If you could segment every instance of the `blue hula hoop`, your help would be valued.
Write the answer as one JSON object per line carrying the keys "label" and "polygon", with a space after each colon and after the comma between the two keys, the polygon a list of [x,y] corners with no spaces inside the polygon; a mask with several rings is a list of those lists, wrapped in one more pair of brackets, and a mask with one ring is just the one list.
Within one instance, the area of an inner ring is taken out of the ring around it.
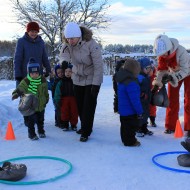
{"label": "blue hula hoop", "polygon": [[2,161],[0,163],[1,165],[3,162],[10,161],[8,162],[14,161],[28,159],[48,159],[55,160],[65,163],[69,166],[68,170],[64,173],[62,174],[48,179],[35,181],[23,182],[16,181],[16,182],[4,180],[0,180],[0,183],[8,184],[13,185],[31,185],[45,183],[54,181],[63,177],[67,175],[71,172],[72,168],[72,164],[68,161],[64,159],[55,157],[45,156],[27,156],[25,157],[21,157],[13,158],[8,160]]}
{"label": "blue hula hoop", "polygon": [[175,151],[173,152],[166,152],[158,154],[156,154],[156,155],[152,157],[152,162],[156,165],[164,169],[165,169],[177,172],[188,173],[190,174],[190,170],[186,170],[178,169],[170,167],[168,167],[158,163],[156,160],[158,157],[170,154],[189,154],[189,152],[185,151]]}

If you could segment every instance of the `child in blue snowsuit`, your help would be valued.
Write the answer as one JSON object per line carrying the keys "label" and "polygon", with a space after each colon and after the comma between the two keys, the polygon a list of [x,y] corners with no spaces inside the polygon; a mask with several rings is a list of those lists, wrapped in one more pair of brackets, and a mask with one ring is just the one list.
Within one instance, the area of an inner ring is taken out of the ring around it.
{"label": "child in blue snowsuit", "polygon": [[124,63],[119,70],[115,75],[115,79],[118,84],[117,88],[118,90],[118,110],[120,117],[120,121],[121,125],[120,130],[121,139],[125,147],[126,146],[140,146],[140,142],[137,140],[135,136],[136,132],[140,126],[142,118],[143,110],[140,99],[140,88],[137,77],[140,71],[140,63],[135,60],[131,58],[127,58]]}
{"label": "child in blue snowsuit", "polygon": [[144,57],[140,59],[137,59],[141,66],[141,71],[139,75],[138,74],[138,79],[140,86],[141,92],[140,96],[141,102],[143,108],[144,114],[143,112],[143,117],[142,124],[137,133],[137,137],[144,137],[144,135],[153,135],[153,132],[147,129],[148,120],[150,111],[149,108],[151,97],[151,80],[149,76],[149,72],[150,72],[152,68],[150,59],[146,57]]}
{"label": "child in blue snowsuit", "polygon": [[[50,81],[48,81],[48,91],[49,89],[52,93],[52,101],[54,98],[54,96],[57,83],[63,78],[64,74],[63,75],[63,70],[61,66],[61,65],[58,64],[57,66],[56,64],[54,68],[55,76],[50,76]],[[54,103],[55,111],[55,126],[57,127],[61,127],[60,122],[60,116],[61,118],[60,112],[56,106],[55,105]]]}

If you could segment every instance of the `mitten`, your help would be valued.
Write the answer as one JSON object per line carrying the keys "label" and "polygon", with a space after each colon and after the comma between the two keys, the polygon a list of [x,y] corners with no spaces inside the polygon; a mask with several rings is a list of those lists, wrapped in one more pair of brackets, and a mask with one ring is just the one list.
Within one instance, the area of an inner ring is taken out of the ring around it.
{"label": "mitten", "polygon": [[168,71],[162,70],[164,71],[158,71],[157,73],[157,77],[155,77],[152,83],[153,86],[157,85],[158,87],[162,87],[163,86],[162,79],[164,75],[168,74]]}
{"label": "mitten", "polygon": [[97,97],[99,92],[100,86],[98,85],[92,85],[91,89],[91,93],[93,97]]}
{"label": "mitten", "polygon": [[171,75],[167,74],[166,74],[164,75],[163,75],[162,79],[162,83],[165,84],[169,82],[169,81],[173,81],[173,77]]}
{"label": "mitten", "polygon": [[18,98],[19,97],[18,93],[14,93],[13,95],[12,93],[12,100],[14,100]]}
{"label": "mitten", "polygon": [[21,82],[21,80],[24,78],[20,77],[15,77],[15,80]]}
{"label": "mitten", "polygon": [[12,100],[14,100],[21,96],[25,95],[24,94],[22,91],[17,88],[12,94]]}
{"label": "mitten", "polygon": [[148,99],[148,95],[146,93],[142,92],[140,96],[141,99],[146,100]]}
{"label": "mitten", "polygon": [[43,75],[46,79],[49,75],[49,73],[45,72],[44,74],[43,72]]}
{"label": "mitten", "polygon": [[178,81],[179,81],[175,74],[176,73],[171,73],[169,74],[171,77],[173,79],[168,82],[174,87],[177,87],[178,85]]}
{"label": "mitten", "polygon": [[153,94],[158,91],[159,88],[160,87],[156,85],[152,87],[154,88],[151,89],[151,93]]}

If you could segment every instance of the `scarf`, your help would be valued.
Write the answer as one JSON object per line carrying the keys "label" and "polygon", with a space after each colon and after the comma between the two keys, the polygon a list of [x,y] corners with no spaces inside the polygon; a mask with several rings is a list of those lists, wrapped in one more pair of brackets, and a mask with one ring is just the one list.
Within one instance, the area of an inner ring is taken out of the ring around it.
{"label": "scarf", "polygon": [[160,56],[158,59],[158,70],[168,70],[170,68],[175,69],[177,65],[176,55],[176,51],[174,51],[174,52],[166,57],[164,57]]}
{"label": "scarf", "polygon": [[39,78],[33,79],[28,75],[27,76],[27,77],[29,81],[30,82],[28,87],[28,91],[31,92],[31,93],[36,95],[37,93],[38,86],[41,84],[41,76],[37,77]]}

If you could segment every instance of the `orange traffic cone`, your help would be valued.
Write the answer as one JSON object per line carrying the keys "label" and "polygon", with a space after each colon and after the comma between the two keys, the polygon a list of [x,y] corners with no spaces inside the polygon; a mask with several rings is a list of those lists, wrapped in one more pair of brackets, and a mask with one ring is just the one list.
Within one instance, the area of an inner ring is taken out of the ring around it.
{"label": "orange traffic cone", "polygon": [[9,120],[7,127],[7,129],[5,137],[6,140],[15,140],[16,139],[14,133],[12,125],[12,124]]}
{"label": "orange traffic cone", "polygon": [[181,125],[179,120],[177,120],[176,125],[174,136],[176,138],[182,138],[184,135]]}

